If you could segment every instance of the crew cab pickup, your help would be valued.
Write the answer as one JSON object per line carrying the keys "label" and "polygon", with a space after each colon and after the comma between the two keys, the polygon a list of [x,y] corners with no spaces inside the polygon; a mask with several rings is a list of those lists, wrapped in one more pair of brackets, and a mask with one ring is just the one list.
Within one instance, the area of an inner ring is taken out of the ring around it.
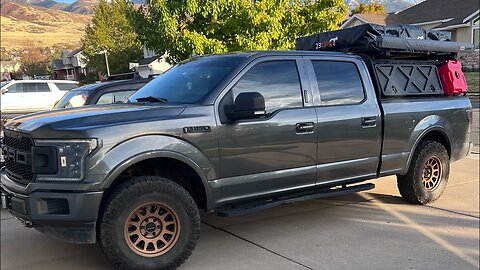
{"label": "crew cab pickup", "polygon": [[62,109],[14,118],[5,126],[4,153],[7,158],[5,172],[1,180],[3,204],[19,219],[29,226],[67,241],[79,243],[99,243],[108,258],[117,269],[171,269],[183,263],[192,253],[200,234],[200,220],[199,209],[225,216],[244,214],[285,203],[371,189],[374,185],[359,182],[395,174],[402,197],[411,203],[426,204],[439,198],[447,185],[450,163],[468,156],[472,105],[466,96],[425,95],[382,96],[377,79],[363,57],[335,52],[293,51],[266,51],[213,55],[193,58],[177,65],[130,96],[128,103]]}

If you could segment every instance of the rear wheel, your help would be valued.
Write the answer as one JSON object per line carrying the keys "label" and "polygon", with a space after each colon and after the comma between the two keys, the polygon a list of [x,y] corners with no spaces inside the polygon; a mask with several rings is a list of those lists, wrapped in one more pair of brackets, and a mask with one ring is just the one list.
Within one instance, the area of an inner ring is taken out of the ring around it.
{"label": "rear wheel", "polygon": [[116,269],[173,269],[181,265],[191,254],[199,238],[200,230],[200,218],[198,209],[193,199],[186,190],[174,182],[164,178],[147,176],[135,178],[130,180],[116,188],[106,204],[100,222],[99,242],[106,256]]}
{"label": "rear wheel", "polygon": [[450,163],[448,153],[445,148],[441,143],[434,141],[426,140],[420,142],[416,149],[411,162],[410,167],[406,175],[397,175],[397,185],[401,195],[406,200],[413,203],[422,204],[430,203],[438,199],[444,191],[448,182]]}

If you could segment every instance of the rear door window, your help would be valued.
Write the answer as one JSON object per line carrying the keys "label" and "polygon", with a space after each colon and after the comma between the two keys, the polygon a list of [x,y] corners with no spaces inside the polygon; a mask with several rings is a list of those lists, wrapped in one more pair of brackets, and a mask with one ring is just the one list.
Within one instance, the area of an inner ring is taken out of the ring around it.
{"label": "rear door window", "polygon": [[355,64],[351,62],[333,61],[318,61],[312,60],[311,62],[315,73],[321,100],[321,106],[357,104],[363,101],[365,97],[363,86],[359,72]]}
{"label": "rear door window", "polygon": [[265,107],[267,114],[272,113],[278,110],[288,108],[303,107],[303,102],[302,98],[300,80],[295,60],[279,60],[259,63],[245,73],[232,90],[234,99],[242,92],[257,92],[263,95],[265,102]]}
{"label": "rear door window", "polygon": [[69,91],[78,87],[78,85],[74,83],[55,83],[55,84],[59,90],[64,91]]}
{"label": "rear door window", "polygon": [[29,92],[50,92],[50,90],[47,83],[24,83],[23,86],[24,92],[28,93]]}

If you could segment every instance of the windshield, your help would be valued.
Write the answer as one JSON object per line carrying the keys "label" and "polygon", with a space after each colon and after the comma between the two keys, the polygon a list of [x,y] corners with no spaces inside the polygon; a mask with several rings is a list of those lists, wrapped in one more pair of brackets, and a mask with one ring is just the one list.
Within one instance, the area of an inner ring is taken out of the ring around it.
{"label": "windshield", "polygon": [[89,95],[92,91],[82,90],[77,90],[73,91],[70,91],[65,94],[55,105],[53,109],[66,108],[76,107],[83,106],[85,103]]}
{"label": "windshield", "polygon": [[197,103],[208,94],[235,68],[244,60],[244,56],[237,55],[210,56],[195,58],[177,65],[153,80],[127,99],[131,102],[162,102],[188,104],[192,104]]}

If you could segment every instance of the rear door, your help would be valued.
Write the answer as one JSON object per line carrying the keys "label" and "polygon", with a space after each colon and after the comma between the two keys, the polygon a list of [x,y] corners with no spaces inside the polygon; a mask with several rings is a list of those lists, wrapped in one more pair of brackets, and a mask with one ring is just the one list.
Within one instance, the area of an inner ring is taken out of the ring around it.
{"label": "rear door", "polygon": [[351,182],[368,178],[375,176],[379,162],[381,139],[381,126],[380,110],[365,65],[360,61],[354,58],[344,58],[306,57],[306,65],[312,87],[317,118],[316,130],[318,138],[317,165],[317,184],[327,184],[337,182]]}
{"label": "rear door", "polygon": [[221,114],[223,103],[232,103],[238,94],[244,92],[259,92],[265,99],[267,115],[260,119],[243,120],[232,123],[225,122],[218,125],[219,142],[220,170],[222,190],[222,196],[226,201],[276,192],[306,187],[315,185],[316,143],[315,125],[316,121],[315,109],[311,105],[311,97],[308,90],[305,97],[302,90],[309,89],[308,82],[301,57],[264,57],[253,62],[237,77],[227,94],[223,98],[218,108]]}

